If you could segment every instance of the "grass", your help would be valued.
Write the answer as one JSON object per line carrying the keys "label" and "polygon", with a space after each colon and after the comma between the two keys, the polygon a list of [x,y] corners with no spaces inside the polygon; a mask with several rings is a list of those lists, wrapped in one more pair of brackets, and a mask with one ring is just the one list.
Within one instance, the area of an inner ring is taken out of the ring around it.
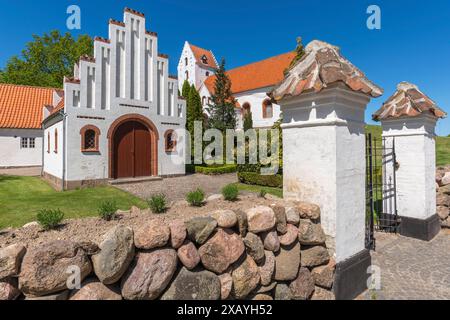
{"label": "grass", "polygon": [[[450,137],[436,137],[436,166],[446,165],[450,164]],[[379,140],[381,145],[381,138],[382,130],[381,126],[369,125],[366,128],[366,132],[370,133]]]}
{"label": "grass", "polygon": [[239,183],[234,184],[238,187],[238,190],[242,191],[246,191],[253,192],[259,194],[260,194],[263,189],[267,194],[270,194],[278,197],[281,198],[283,197],[283,189],[279,188],[270,187],[253,185],[250,185]]}
{"label": "grass", "polygon": [[59,209],[65,213],[65,219],[98,216],[98,208],[99,204],[105,201],[114,201],[120,210],[129,210],[133,205],[142,208],[148,207],[145,202],[134,196],[125,192],[109,186],[76,190],[63,192],[58,192],[53,189],[46,183],[39,178],[33,177],[0,176],[0,229],[8,227],[20,227],[29,222],[36,221],[36,216],[39,210],[44,209],[49,209],[54,210]]}
{"label": "grass", "polygon": [[450,137],[437,137],[436,140],[436,148],[437,152],[436,159],[436,163],[438,166],[450,164]]}

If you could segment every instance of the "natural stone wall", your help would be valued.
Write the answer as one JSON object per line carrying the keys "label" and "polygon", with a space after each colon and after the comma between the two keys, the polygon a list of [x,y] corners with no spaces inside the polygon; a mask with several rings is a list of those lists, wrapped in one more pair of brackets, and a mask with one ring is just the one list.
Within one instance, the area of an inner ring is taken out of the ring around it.
{"label": "natural stone wall", "polygon": [[440,217],[443,228],[450,228],[450,165],[445,166],[437,168],[436,177],[436,188],[437,194],[436,198],[437,202],[437,213]]}
{"label": "natural stone wall", "polygon": [[[156,299],[171,300],[227,300],[231,299],[280,300],[335,299],[332,290],[336,265],[325,246],[325,236],[320,224],[320,210],[318,206],[305,203],[285,203],[252,208],[246,212],[239,211],[221,210],[204,217],[197,217],[185,222],[178,221],[165,225],[157,217],[134,230],[119,224],[105,234],[102,243],[76,243],[68,241],[57,241],[41,244],[28,250],[19,244],[0,249],[0,300],[12,300],[17,299],[40,300],[152,300]],[[80,271],[81,289],[68,290],[67,280],[73,270]]]}

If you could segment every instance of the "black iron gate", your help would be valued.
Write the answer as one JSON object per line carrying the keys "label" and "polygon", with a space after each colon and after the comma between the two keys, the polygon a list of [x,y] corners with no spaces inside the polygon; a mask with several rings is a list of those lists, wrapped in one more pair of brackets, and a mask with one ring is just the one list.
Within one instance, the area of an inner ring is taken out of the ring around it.
{"label": "black iron gate", "polygon": [[375,231],[397,233],[399,229],[400,221],[397,210],[396,173],[398,166],[395,150],[395,138],[376,138],[367,133],[366,138],[366,234],[366,248],[375,250]]}

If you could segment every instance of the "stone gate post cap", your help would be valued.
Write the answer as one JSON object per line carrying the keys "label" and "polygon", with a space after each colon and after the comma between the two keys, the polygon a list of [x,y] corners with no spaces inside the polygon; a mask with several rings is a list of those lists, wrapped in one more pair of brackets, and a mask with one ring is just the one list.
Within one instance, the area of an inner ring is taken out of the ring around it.
{"label": "stone gate post cap", "polygon": [[374,84],[366,77],[364,73],[357,68],[352,63],[342,56],[338,47],[322,41],[314,40],[306,46],[304,56],[299,60],[295,66],[291,68],[283,81],[277,85],[275,89],[269,94],[275,101],[279,101],[285,98],[298,96],[304,93],[313,92],[317,93],[330,86],[339,83],[344,83],[350,90],[364,94],[373,97],[380,97],[383,93],[383,89]]}
{"label": "stone gate post cap", "polygon": [[380,109],[373,114],[372,118],[376,121],[399,118],[400,117],[414,117],[427,113],[436,117],[437,118],[444,118],[448,115],[444,111],[437,106],[435,102],[422,92],[420,90],[417,85],[407,82],[402,82],[397,85],[397,91],[384,103]]}

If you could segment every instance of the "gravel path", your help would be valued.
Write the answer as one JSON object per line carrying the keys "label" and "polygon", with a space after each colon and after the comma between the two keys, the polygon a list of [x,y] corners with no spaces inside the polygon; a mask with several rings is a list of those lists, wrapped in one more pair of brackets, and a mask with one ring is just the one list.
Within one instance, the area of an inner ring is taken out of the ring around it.
{"label": "gravel path", "polygon": [[131,193],[143,199],[148,199],[152,194],[164,193],[167,197],[169,201],[183,200],[188,192],[200,188],[208,195],[220,193],[222,188],[228,184],[238,182],[237,175],[235,174],[229,174],[213,176],[209,176],[197,174],[178,177],[168,178],[158,181],[153,181],[138,183],[119,185],[115,186],[123,190]]}
{"label": "gravel path", "polygon": [[391,234],[377,234],[377,251],[372,253],[372,264],[381,268],[381,290],[371,293],[367,292],[359,298],[364,299],[391,300],[446,300],[450,299],[450,230],[443,230],[432,242],[426,242]]}

